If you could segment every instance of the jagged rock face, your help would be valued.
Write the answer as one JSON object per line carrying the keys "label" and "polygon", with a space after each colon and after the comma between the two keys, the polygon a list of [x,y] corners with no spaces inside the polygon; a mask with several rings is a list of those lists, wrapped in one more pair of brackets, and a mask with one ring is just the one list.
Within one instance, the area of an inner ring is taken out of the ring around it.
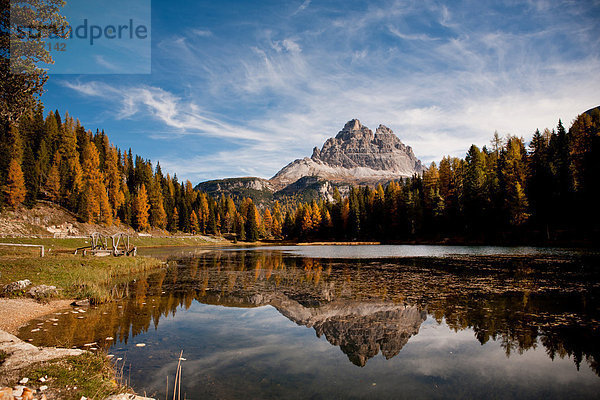
{"label": "jagged rock face", "polygon": [[402,143],[398,137],[387,127],[380,125],[374,134],[369,128],[362,125],[359,120],[354,119],[345,124],[344,128],[333,138],[328,139],[321,149],[314,148],[311,158],[298,159],[289,164],[276,174],[270,181],[277,187],[283,187],[292,183],[305,176],[316,176],[337,182],[362,183],[370,181],[381,181],[410,176],[416,173],[421,173],[423,168],[421,163],[415,156],[411,148]]}

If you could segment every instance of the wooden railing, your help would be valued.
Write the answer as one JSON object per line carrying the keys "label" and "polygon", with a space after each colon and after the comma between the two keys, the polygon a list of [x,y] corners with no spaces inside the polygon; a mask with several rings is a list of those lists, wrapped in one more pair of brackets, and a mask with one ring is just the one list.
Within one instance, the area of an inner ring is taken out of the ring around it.
{"label": "wooden railing", "polygon": [[40,257],[44,257],[45,253],[44,245],[28,244],[5,243],[0,243],[0,246],[5,246],[24,247],[36,247],[40,248]]}

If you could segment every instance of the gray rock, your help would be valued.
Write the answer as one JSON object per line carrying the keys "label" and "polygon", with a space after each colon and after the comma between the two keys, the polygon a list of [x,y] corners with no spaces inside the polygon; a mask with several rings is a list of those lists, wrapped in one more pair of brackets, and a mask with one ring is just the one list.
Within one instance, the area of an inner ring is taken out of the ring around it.
{"label": "gray rock", "polygon": [[27,293],[30,296],[37,299],[42,298],[46,298],[58,295],[58,291],[56,287],[57,286],[43,285],[39,285],[31,288]]}
{"label": "gray rock", "polygon": [[32,284],[30,280],[26,279],[25,280],[21,280],[14,282],[5,285],[2,291],[3,294],[10,294],[15,292],[22,291]]}
{"label": "gray rock", "polygon": [[15,371],[20,370],[34,363],[44,362],[50,360],[70,356],[75,356],[84,353],[84,350],[74,349],[46,348],[34,346],[21,340],[15,336],[4,331],[0,330],[0,349],[9,355],[0,367],[0,377],[8,371]]}

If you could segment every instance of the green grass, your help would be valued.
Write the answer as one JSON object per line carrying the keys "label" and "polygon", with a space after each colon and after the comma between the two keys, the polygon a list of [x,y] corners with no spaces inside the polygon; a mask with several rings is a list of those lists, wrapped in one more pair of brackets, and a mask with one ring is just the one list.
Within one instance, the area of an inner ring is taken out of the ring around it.
{"label": "green grass", "polygon": [[42,377],[47,377],[48,381],[42,384],[49,387],[50,398],[58,398],[68,400],[79,400],[84,396],[90,399],[103,399],[113,394],[125,392],[127,388],[115,378],[115,369],[109,359],[102,353],[85,353],[79,356],[68,357],[47,362],[35,364],[20,372],[20,376],[29,378],[30,382],[36,382],[39,386],[38,379]]}
{"label": "green grass", "polygon": [[35,285],[43,284],[55,286],[60,289],[59,298],[88,298],[97,303],[104,302],[110,299],[110,288],[117,283],[133,279],[133,275],[156,269],[162,265],[160,260],[147,257],[100,257],[65,254],[51,254],[43,258],[30,254],[22,255],[4,254],[0,253],[0,284],[6,284],[17,280],[28,279]]}

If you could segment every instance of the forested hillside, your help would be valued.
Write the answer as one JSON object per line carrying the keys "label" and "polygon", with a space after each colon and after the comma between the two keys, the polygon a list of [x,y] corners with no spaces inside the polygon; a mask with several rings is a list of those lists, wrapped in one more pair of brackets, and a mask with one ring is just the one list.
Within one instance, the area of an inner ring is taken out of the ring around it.
{"label": "forested hillside", "polygon": [[127,224],[141,231],[155,228],[167,230],[214,234],[234,232],[241,238],[246,238],[245,229],[249,228],[248,239],[255,240],[260,236],[281,236],[281,225],[276,222],[284,220],[277,205],[273,208],[274,218],[269,215],[270,211],[259,212],[250,199],[242,201],[236,206],[231,198],[215,199],[193,189],[191,182],[179,182],[176,176],[164,175],[158,162],[154,168],[150,161],[114,146],[103,131],[91,132],[67,114],[61,116],[58,111],[50,112],[44,117],[42,104],[21,118],[18,123],[3,129],[0,135],[2,207],[32,206],[39,199],[50,200],[78,214],[83,221],[109,226],[117,221]]}
{"label": "forested hillside", "polygon": [[115,147],[103,131],[90,132],[68,114],[61,116],[58,111],[44,114],[43,106],[39,104],[14,123],[3,126],[0,138],[0,184],[2,188],[1,207],[31,206],[39,199],[50,200],[78,214],[83,221],[109,226],[118,221],[141,231],[152,228],[209,234],[235,233],[240,240],[254,241],[263,238],[285,238],[297,240],[371,240],[390,241],[460,239],[487,241],[519,239],[544,241],[582,239],[588,240],[598,235],[600,216],[597,205],[600,178],[600,110],[594,109],[579,116],[567,132],[560,120],[555,130],[536,131],[528,145],[520,137],[495,135],[489,146],[469,148],[464,159],[445,157],[438,164],[433,163],[420,175],[373,188],[366,186],[352,188],[345,199],[336,191],[333,201],[324,200],[305,203],[286,201],[285,206],[275,203],[273,207],[258,209],[249,198],[213,197],[194,189],[191,181],[180,182],[175,175],[163,174],[159,164]]}

